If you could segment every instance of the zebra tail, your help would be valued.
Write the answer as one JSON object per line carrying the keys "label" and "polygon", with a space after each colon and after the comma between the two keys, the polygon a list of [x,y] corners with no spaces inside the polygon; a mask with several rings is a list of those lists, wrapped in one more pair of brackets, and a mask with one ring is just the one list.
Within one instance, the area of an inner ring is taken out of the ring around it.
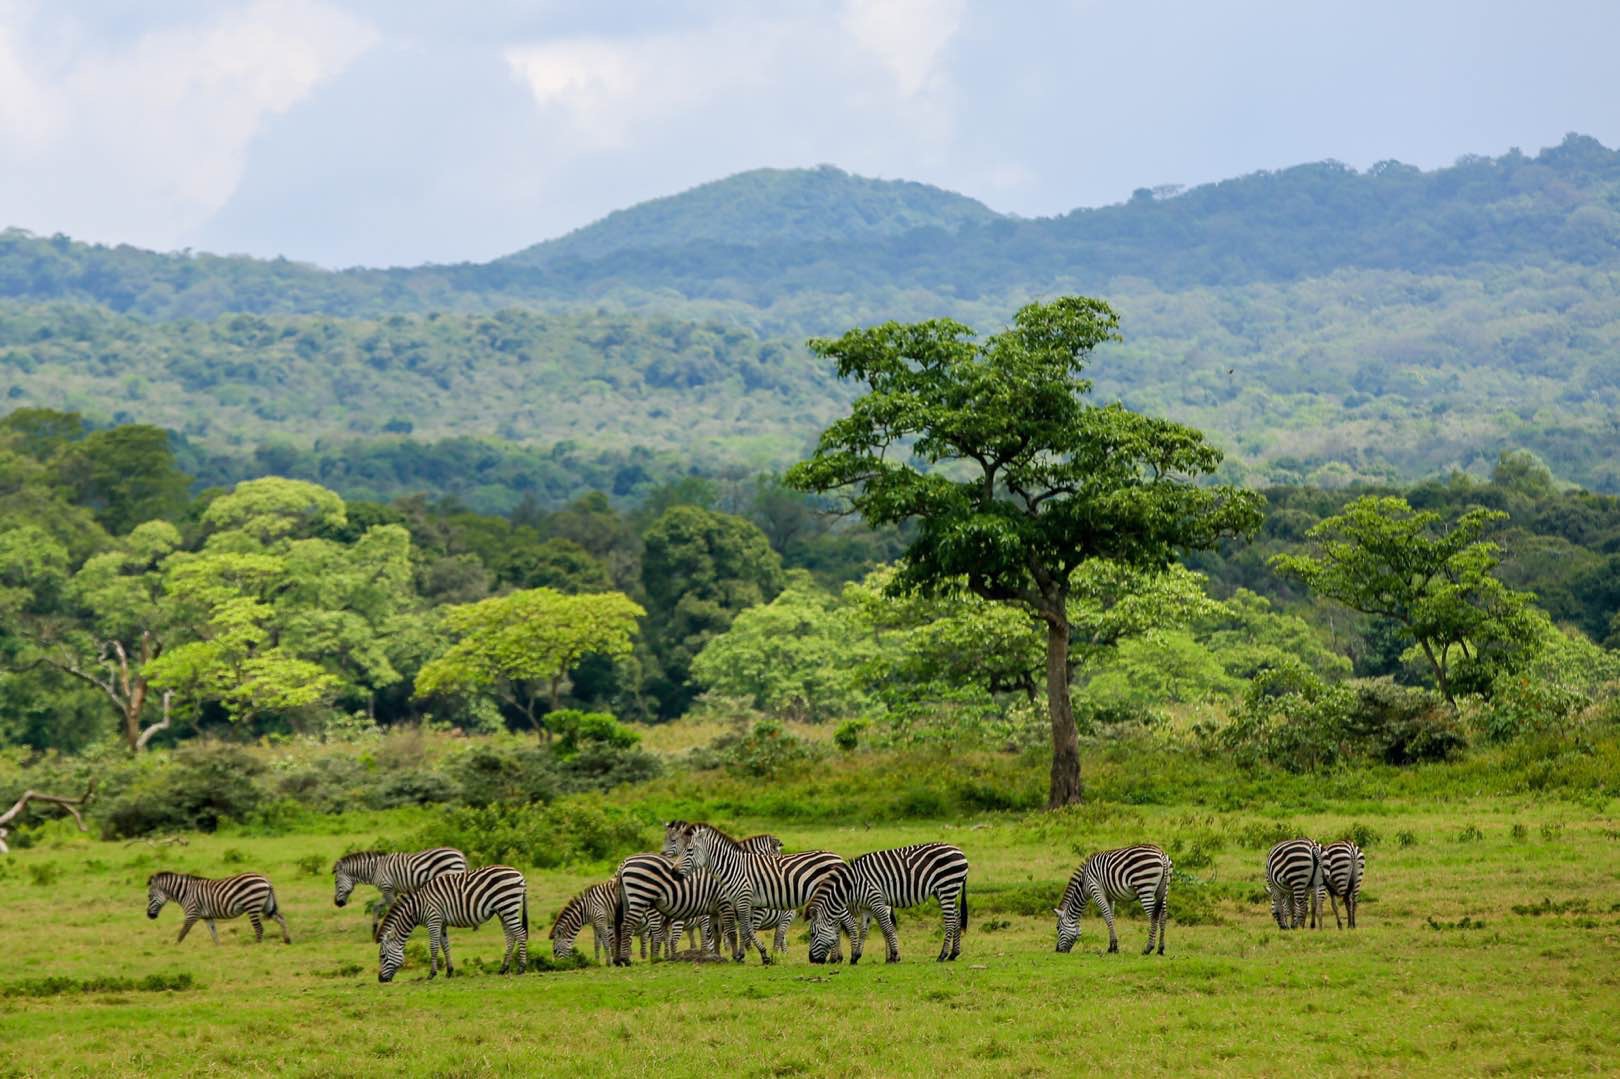
{"label": "zebra tail", "polygon": [[264,913],[268,917],[276,914],[278,910],[278,905],[273,888],[268,890]]}
{"label": "zebra tail", "polygon": [[[618,884],[618,893],[614,913],[614,934],[615,944],[625,939],[627,897],[622,876],[619,877]],[[617,963],[617,950],[614,957]]]}
{"label": "zebra tail", "polygon": [[529,931],[529,925],[527,901],[526,891],[522,899],[521,910],[521,925],[526,938]]}
{"label": "zebra tail", "polygon": [[961,929],[966,929],[968,922],[967,882],[964,880],[962,888],[959,894],[959,925]]}
{"label": "zebra tail", "polygon": [[1168,872],[1161,879],[1156,890],[1154,917],[1161,918],[1165,915],[1167,908],[1167,896],[1169,880]]}

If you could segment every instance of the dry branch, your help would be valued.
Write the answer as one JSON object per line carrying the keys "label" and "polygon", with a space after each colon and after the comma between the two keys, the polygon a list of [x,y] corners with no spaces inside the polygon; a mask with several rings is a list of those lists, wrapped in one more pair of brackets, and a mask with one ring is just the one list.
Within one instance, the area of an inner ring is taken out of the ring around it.
{"label": "dry branch", "polygon": [[10,809],[0,815],[0,854],[10,853],[6,842],[12,822],[18,818],[32,801],[57,805],[64,809],[73,817],[80,831],[88,831],[79,810],[92,798],[95,782],[93,777],[87,784],[84,794],[77,798],[46,794],[31,789],[25,792]]}

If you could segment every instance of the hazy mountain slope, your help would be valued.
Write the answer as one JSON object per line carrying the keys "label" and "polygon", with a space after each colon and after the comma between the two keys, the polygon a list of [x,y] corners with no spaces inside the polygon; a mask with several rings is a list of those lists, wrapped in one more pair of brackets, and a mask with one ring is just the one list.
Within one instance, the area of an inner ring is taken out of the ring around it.
{"label": "hazy mountain slope", "polygon": [[566,258],[593,259],[628,250],[670,248],[707,243],[761,247],[861,240],[899,235],[922,227],[955,231],[965,224],[980,224],[1003,219],[1000,215],[968,197],[916,182],[878,180],[855,176],[829,165],[814,169],[756,169],[625,209],[558,239],[534,245],[497,262],[515,266],[544,266]]}

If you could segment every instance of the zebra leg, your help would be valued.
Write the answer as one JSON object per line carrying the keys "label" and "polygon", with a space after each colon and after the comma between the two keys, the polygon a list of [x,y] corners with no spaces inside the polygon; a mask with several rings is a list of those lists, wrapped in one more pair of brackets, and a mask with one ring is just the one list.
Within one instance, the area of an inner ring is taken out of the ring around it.
{"label": "zebra leg", "polygon": [[1284,906],[1285,898],[1278,884],[1268,878],[1267,883],[1267,890],[1270,897],[1273,917],[1279,929],[1285,930],[1289,928],[1284,919]]}
{"label": "zebra leg", "polygon": [[850,941],[851,951],[850,961],[852,966],[859,962],[864,948],[864,934],[857,931],[856,920],[852,911],[846,910],[843,920],[844,930]]}
{"label": "zebra leg", "polygon": [[1149,933],[1147,943],[1141,954],[1151,954],[1155,945],[1158,926],[1158,915],[1157,886],[1151,889],[1145,889],[1137,895],[1143,910],[1149,921]]}
{"label": "zebra leg", "polygon": [[214,919],[204,918],[204,922],[209,931],[214,943],[218,945],[220,941],[217,933],[216,924]]}
{"label": "zebra leg", "polygon": [[187,913],[185,919],[176,940],[177,944],[182,943],[193,926],[199,919],[198,915]]}
{"label": "zebra leg", "polygon": [[[1344,924],[1340,916],[1337,903],[1337,898],[1331,891],[1328,896],[1331,909],[1334,914],[1337,928],[1343,930]],[[1346,911],[1348,914],[1349,906],[1349,898],[1346,896]]]}
{"label": "zebra leg", "polygon": [[1359,896],[1353,892],[1346,897],[1346,912],[1349,929],[1355,929],[1357,925],[1356,920],[1356,914],[1359,901]]}
{"label": "zebra leg", "polygon": [[1108,953],[1117,953],[1119,949],[1116,929],[1111,908],[1105,897],[1098,897],[1098,905],[1108,931],[1109,939]]}
{"label": "zebra leg", "polygon": [[503,961],[498,973],[505,975],[509,972],[513,956],[519,937],[519,927],[511,916],[503,916],[502,921],[505,946],[503,954]]}
{"label": "zebra leg", "polygon": [[428,925],[428,933],[430,949],[430,969],[429,980],[436,978],[438,973],[438,957],[442,927],[431,919]]}
{"label": "zebra leg", "polygon": [[787,933],[794,917],[794,912],[788,911],[779,917],[774,937],[773,948],[774,953],[785,956],[787,949]]}
{"label": "zebra leg", "polygon": [[876,916],[879,926],[884,936],[887,950],[886,962],[893,963],[900,961],[897,931],[891,909],[887,903],[881,903],[872,911]]}
{"label": "zebra leg", "polygon": [[753,926],[753,917],[752,896],[744,895],[739,897],[736,903],[736,919],[743,946],[738,956],[738,961],[743,961],[750,946],[757,951],[762,965],[770,965],[773,961],[770,952],[755,934]]}
{"label": "zebra leg", "polygon": [[255,939],[256,943],[262,943],[264,934],[263,923],[260,916],[257,912],[250,912],[249,915],[250,922],[255,932]]}
{"label": "zebra leg", "polygon": [[[959,953],[959,933],[958,920],[959,908],[958,897],[954,894],[936,896],[941,906],[942,914],[943,938],[941,951],[936,961],[945,962],[955,958],[955,954]],[[952,952],[954,944],[957,952]]]}

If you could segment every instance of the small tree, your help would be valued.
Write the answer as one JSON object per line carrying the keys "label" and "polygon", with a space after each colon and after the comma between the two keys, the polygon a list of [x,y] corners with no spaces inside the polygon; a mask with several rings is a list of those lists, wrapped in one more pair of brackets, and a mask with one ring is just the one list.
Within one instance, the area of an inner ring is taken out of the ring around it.
{"label": "small tree", "polygon": [[1494,670],[1509,669],[1522,662],[1537,639],[1530,608],[1532,595],[1507,589],[1493,574],[1500,558],[1496,544],[1480,539],[1488,526],[1507,517],[1504,513],[1477,508],[1462,515],[1451,528],[1442,528],[1439,513],[1414,511],[1402,498],[1367,496],[1352,501],[1340,514],[1323,520],[1308,532],[1309,553],[1276,555],[1270,563],[1280,573],[1303,582],[1310,590],[1362,613],[1385,619],[1397,626],[1427,663],[1440,693],[1455,712],[1458,691],[1487,686]]}
{"label": "small tree", "polygon": [[550,737],[538,708],[543,698],[551,712],[559,709],[562,681],[588,655],[620,656],[630,653],[643,609],[620,592],[568,596],[549,588],[537,588],[444,609],[444,626],[459,639],[442,655],[423,665],[416,678],[415,695],[420,698],[436,694],[491,690],[524,715],[534,729]]}
{"label": "small tree", "polygon": [[[1117,337],[1117,315],[1100,299],[1069,297],[1023,307],[1006,331],[976,341],[968,327],[950,320],[884,325],[810,343],[813,350],[836,361],[839,376],[864,380],[870,391],[854,402],[851,414],[825,430],[813,457],[793,467],[786,481],[802,490],[848,492],[852,507],[874,526],[911,521],[917,526],[894,586],[937,596],[961,585],[982,598],[1022,606],[1046,628],[1046,681],[1053,747],[1049,806],[1077,803],[1082,797],[1078,736],[1069,695],[1072,575],[1079,566],[1095,558],[1138,569],[1163,568],[1185,550],[1211,547],[1223,536],[1252,532],[1260,523],[1263,500],[1255,493],[1197,482],[1215,470],[1222,454],[1193,429],[1114,406],[1096,407],[1083,400],[1092,386],[1079,375],[1092,349]],[[896,459],[895,450],[907,450],[915,463]]]}

